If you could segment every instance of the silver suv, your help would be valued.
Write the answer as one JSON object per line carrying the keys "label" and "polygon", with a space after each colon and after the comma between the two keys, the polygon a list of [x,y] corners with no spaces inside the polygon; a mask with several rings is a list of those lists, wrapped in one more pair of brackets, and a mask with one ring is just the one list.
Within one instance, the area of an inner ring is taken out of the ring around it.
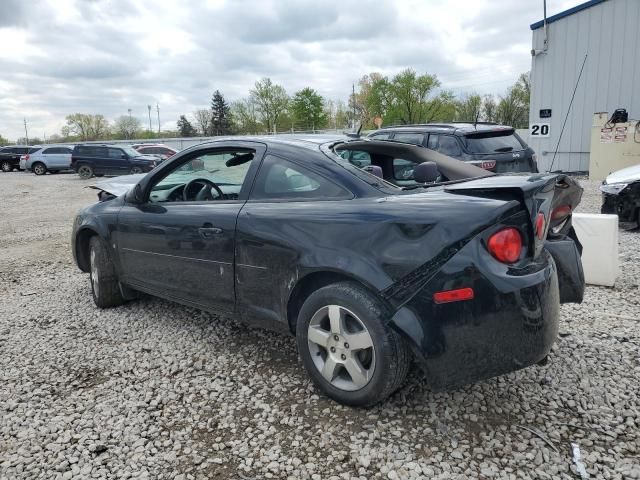
{"label": "silver suv", "polygon": [[52,173],[56,173],[61,170],[70,170],[71,156],[74,145],[46,145],[34,147],[36,150],[24,155],[20,159],[20,167],[31,171],[37,175],[44,175],[48,171]]}

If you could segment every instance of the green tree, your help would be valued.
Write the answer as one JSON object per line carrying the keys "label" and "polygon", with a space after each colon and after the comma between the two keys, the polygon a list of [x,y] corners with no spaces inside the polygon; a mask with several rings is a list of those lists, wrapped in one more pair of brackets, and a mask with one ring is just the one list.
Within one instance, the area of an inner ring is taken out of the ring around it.
{"label": "green tree", "polygon": [[480,95],[476,94],[470,94],[472,95],[467,95],[455,102],[456,110],[455,119],[458,121],[469,122],[473,123],[477,120],[482,120],[482,99]]}
{"label": "green tree", "polygon": [[117,139],[132,139],[137,138],[141,130],[141,123],[139,119],[126,115],[120,115],[114,122],[113,127],[113,131]]}
{"label": "green tree", "polygon": [[213,95],[211,101],[211,116],[210,133],[213,135],[228,135],[232,133],[231,111],[229,106],[220,91],[216,90]]}
{"label": "green tree", "polygon": [[260,132],[263,128],[258,120],[257,107],[253,99],[251,97],[231,103],[231,116],[235,130],[239,133],[244,134],[254,134]]}
{"label": "green tree", "polygon": [[3,146],[9,144],[9,142],[6,138],[1,135],[0,136],[0,146]]}
{"label": "green tree", "polygon": [[181,137],[193,137],[197,135],[197,131],[196,130],[186,117],[185,115],[181,115],[177,123],[178,132]]}
{"label": "green tree", "polygon": [[66,128],[63,127],[63,136],[68,137],[73,136],[81,140],[99,140],[108,138],[110,131],[110,127],[108,122],[103,115],[97,114],[89,114],[76,113],[66,116]]}
{"label": "green tree", "polygon": [[285,89],[281,86],[273,83],[270,78],[264,78],[255,83],[255,87],[250,92],[250,97],[255,104],[261,121],[264,126],[269,133],[273,132],[278,124],[278,120],[287,110],[289,103],[289,98]]}
{"label": "green tree", "polygon": [[316,91],[310,87],[306,87],[301,90],[296,92],[291,102],[291,111],[296,129],[309,130],[321,129],[325,127],[327,123],[327,116],[324,110],[324,98]]}
{"label": "green tree", "polygon": [[492,95],[485,95],[482,101],[482,115],[483,121],[492,122],[497,122],[497,107],[495,99]]}
{"label": "green tree", "polygon": [[453,103],[453,96],[448,92],[444,92],[434,95],[434,91],[441,85],[436,76],[428,74],[418,75],[411,69],[406,69],[392,78],[389,89],[393,113],[401,123],[406,124],[428,122],[441,119],[451,114],[455,114],[455,107]]}
{"label": "green tree", "polygon": [[530,74],[527,72],[520,75],[517,81],[508,89],[506,94],[498,101],[496,109],[496,118],[498,122],[517,128],[528,128],[529,122],[530,96]]}

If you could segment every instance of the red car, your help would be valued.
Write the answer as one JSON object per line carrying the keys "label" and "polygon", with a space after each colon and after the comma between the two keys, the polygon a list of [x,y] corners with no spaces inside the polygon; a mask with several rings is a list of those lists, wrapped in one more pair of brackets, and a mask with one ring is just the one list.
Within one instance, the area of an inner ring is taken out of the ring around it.
{"label": "red car", "polygon": [[161,144],[135,144],[131,146],[142,154],[146,154],[155,155],[159,157],[163,160],[169,158],[174,155],[178,151],[168,146]]}

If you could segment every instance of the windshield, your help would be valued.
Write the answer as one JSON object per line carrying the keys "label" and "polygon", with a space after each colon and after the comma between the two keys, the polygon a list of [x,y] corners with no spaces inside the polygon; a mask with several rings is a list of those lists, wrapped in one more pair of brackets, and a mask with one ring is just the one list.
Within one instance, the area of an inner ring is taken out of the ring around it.
{"label": "windshield", "polygon": [[466,149],[469,153],[484,154],[509,152],[522,150],[525,147],[511,129],[505,132],[490,132],[463,136],[462,139]]}
{"label": "windshield", "polygon": [[133,148],[129,146],[124,146],[120,147],[128,156],[133,157],[141,156],[142,154]]}

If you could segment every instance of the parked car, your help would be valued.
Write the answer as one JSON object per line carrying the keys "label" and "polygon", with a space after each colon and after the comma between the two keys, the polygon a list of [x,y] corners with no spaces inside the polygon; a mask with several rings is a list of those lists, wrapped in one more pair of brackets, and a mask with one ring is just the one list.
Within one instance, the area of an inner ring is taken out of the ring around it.
{"label": "parked car", "polygon": [[[182,151],[149,173],[98,182],[101,201],[80,211],[73,225],[72,252],[80,270],[89,273],[94,303],[101,308],[114,307],[136,297],[138,291],[217,313],[234,315],[250,323],[293,333],[304,366],[315,383],[327,396],[348,405],[371,405],[384,399],[402,385],[413,359],[423,367],[433,388],[449,388],[523,368],[544,360],[557,336],[560,302],[581,302],[584,288],[579,246],[571,225],[571,213],[581,199],[582,190],[576,181],[565,175],[500,176],[415,145],[383,141],[346,142],[342,139],[238,138],[211,141]],[[401,188],[350,164],[334,152],[351,149],[375,155],[384,153],[419,163],[417,179],[423,183]],[[438,177],[447,183],[431,183]]]}
{"label": "parked car", "polygon": [[115,145],[84,144],[75,146],[72,152],[71,159],[71,168],[82,178],[87,179],[96,176],[108,175],[113,176],[128,174],[134,174],[151,171],[160,161],[158,157],[150,155],[144,155],[129,146]]}
{"label": "parked car", "polygon": [[31,149],[30,153],[21,156],[20,163],[22,169],[29,170],[38,175],[43,175],[48,172],[52,173],[56,173],[62,170],[67,170],[71,168],[71,155],[74,145],[46,145],[44,146],[37,146]]}
{"label": "parked car", "polygon": [[3,147],[0,147],[0,169],[4,172],[10,172],[15,169],[20,169],[20,157],[33,151],[35,151],[35,147],[23,146],[7,146]]}
{"label": "parked car", "polygon": [[635,223],[640,227],[640,164],[625,168],[610,174],[603,182],[600,189],[603,193],[601,213],[606,214],[617,214],[621,222]]}
{"label": "parked car", "polygon": [[490,123],[455,123],[450,123],[392,126],[383,128],[368,135],[368,138],[379,140],[384,139],[421,145],[448,156],[473,164],[477,166],[497,173],[520,172],[538,172],[537,161],[535,153],[518,135],[512,127]]}
{"label": "parked car", "polygon": [[164,160],[171,157],[178,152],[178,151],[166,145],[160,144],[135,144],[131,146],[142,154],[146,154],[155,155]]}

